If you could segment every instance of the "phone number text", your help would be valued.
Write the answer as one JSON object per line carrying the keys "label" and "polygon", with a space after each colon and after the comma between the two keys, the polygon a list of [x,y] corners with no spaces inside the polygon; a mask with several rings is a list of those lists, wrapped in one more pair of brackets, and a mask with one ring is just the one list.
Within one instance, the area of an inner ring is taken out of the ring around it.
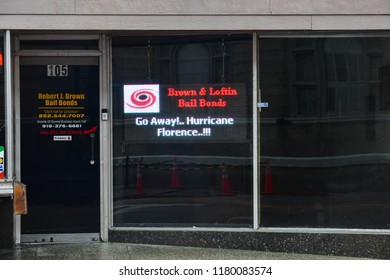
{"label": "phone number text", "polygon": [[85,114],[79,113],[81,114],[38,114],[38,118],[43,119],[81,119],[85,117]]}
{"label": "phone number text", "polygon": [[51,129],[55,128],[53,129],[68,128],[82,128],[82,124],[43,124],[41,127],[44,129]]}

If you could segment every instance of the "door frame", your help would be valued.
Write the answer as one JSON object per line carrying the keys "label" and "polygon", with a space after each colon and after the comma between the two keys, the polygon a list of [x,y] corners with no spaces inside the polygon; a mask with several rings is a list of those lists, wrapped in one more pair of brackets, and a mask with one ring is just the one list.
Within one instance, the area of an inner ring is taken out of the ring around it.
{"label": "door frame", "polygon": [[[68,56],[75,57],[98,57],[99,61],[99,115],[103,111],[111,112],[109,94],[111,91],[109,85],[109,40],[107,35],[101,34],[36,34],[15,34],[13,37],[13,45],[14,55],[13,64],[14,86],[14,103],[15,121],[14,125],[15,137],[15,176],[17,180],[21,180],[21,149],[20,92],[20,57],[56,57],[60,56],[64,57]],[[100,160],[99,164],[100,174],[100,228],[99,237],[101,241],[108,241],[109,211],[111,172],[110,162],[111,148],[111,132],[110,134],[111,124],[110,118],[104,120],[99,116],[100,122],[99,136],[100,140]],[[20,40],[98,40],[99,50],[20,50]],[[21,226],[21,217],[15,214],[14,223],[14,243],[19,245],[22,241]],[[64,234],[58,238],[63,242],[80,242],[88,240],[84,234]],[[94,235],[90,241],[97,241]]]}

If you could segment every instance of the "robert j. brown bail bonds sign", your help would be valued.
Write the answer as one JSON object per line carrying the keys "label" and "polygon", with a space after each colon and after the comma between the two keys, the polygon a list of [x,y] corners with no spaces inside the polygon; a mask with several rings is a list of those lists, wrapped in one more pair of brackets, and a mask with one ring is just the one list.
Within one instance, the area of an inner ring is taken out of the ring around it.
{"label": "robert j. brown bail bonds sign", "polygon": [[52,135],[54,141],[72,141],[72,136],[75,135],[84,134],[84,132],[87,128],[87,121],[88,117],[86,112],[87,100],[87,93],[60,93],[46,92],[44,93],[37,93],[38,106],[37,119],[37,123],[39,127],[39,133],[42,135]]}

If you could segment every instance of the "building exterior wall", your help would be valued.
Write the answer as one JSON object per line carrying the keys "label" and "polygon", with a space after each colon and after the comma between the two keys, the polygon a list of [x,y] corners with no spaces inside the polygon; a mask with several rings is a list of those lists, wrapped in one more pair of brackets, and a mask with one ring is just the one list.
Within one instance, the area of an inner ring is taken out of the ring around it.
{"label": "building exterior wall", "polygon": [[160,1],[131,1],[121,0],[109,1],[95,0],[91,1],[83,0],[69,0],[65,1],[53,0],[41,0],[32,2],[27,0],[21,1],[2,1],[0,13],[0,26],[4,29],[51,30],[49,29],[67,30],[330,30],[334,29],[347,30],[360,30],[368,29],[385,30],[390,28],[389,14],[390,8],[388,1],[384,0],[365,1],[361,0],[356,1],[312,0],[287,1],[279,0],[246,1],[226,0],[196,2],[188,0],[174,1],[170,0]]}
{"label": "building exterior wall", "polygon": [[47,15],[51,14],[56,15],[62,14],[67,15],[95,15],[99,14],[110,15],[150,15],[154,14],[163,15],[242,15],[275,15],[279,14],[286,15],[356,15],[368,14],[372,15],[389,14],[390,10],[389,4],[387,0],[374,0],[370,1],[360,0],[349,1],[321,0],[261,0],[257,1],[251,0],[219,0],[211,1],[171,0],[154,1],[150,0],[136,0],[134,1],[122,0],[38,0],[33,2],[26,0],[17,1],[7,0],[3,0],[2,5],[1,14],[34,14]]}
{"label": "building exterior wall", "polygon": [[[86,34],[105,33],[100,42],[116,35],[137,36],[186,35],[184,36],[239,33],[251,36],[252,31],[258,33],[260,38],[273,37],[271,41],[260,40],[259,49],[265,56],[260,57],[259,71],[264,100],[272,104],[272,110],[264,110],[262,114],[262,124],[265,137],[260,139],[268,150],[260,152],[261,156],[282,157],[309,156],[327,147],[317,146],[326,135],[321,134],[331,126],[335,129],[337,135],[359,139],[363,126],[366,137],[361,139],[363,153],[371,151],[372,122],[363,119],[356,125],[339,127],[335,124],[322,124],[320,129],[314,126],[297,124],[284,130],[288,123],[282,123],[285,119],[297,117],[297,109],[292,108],[291,89],[288,79],[291,51],[285,38],[299,35],[311,36],[324,34],[328,36],[372,36],[385,37],[390,29],[390,2],[386,0],[354,0],[217,0],[213,1],[171,0],[154,1],[150,0],[53,0],[21,1],[5,0],[0,5],[0,30],[11,30],[12,35],[54,34],[58,35],[74,33],[81,38]],[[378,230],[370,224],[362,226],[358,235],[347,226],[345,230],[329,230],[333,227],[344,226],[345,219],[331,223],[327,217],[333,217],[331,211],[326,212],[321,205],[331,205],[330,200],[324,200],[318,189],[319,173],[308,175],[305,168],[311,166],[290,166],[284,170],[283,162],[273,162],[275,183],[285,187],[279,189],[287,195],[296,195],[288,185],[304,186],[299,188],[309,201],[313,192],[321,202],[310,201],[308,209],[314,209],[315,215],[305,217],[304,223],[291,224],[289,216],[283,225],[278,219],[273,219],[266,226],[292,226],[301,228],[281,231],[270,229],[255,230],[251,229],[239,230],[224,229],[220,231],[205,229],[150,230],[145,228],[115,228],[112,221],[108,224],[114,196],[110,191],[111,184],[125,185],[126,177],[114,162],[113,172],[105,170],[101,182],[103,189],[101,232],[104,241],[137,242],[183,245],[239,248],[265,250],[320,253],[388,258],[390,254],[384,245],[389,239],[387,232],[379,237],[370,237],[365,230]],[[380,176],[387,174],[388,167],[378,168],[363,166],[354,169],[332,170],[334,183],[325,191],[330,192],[339,187],[348,187],[349,179],[358,174],[376,174],[382,183],[388,182]],[[231,74],[233,78],[243,79],[251,85],[252,53],[249,43],[245,48],[237,47],[233,52],[231,63],[245,67],[246,71],[238,71],[239,67],[232,67]],[[128,71],[145,78],[148,61],[145,57],[144,45],[138,52],[116,57],[118,62],[129,66],[123,66],[123,77],[130,76]],[[104,72],[103,91],[122,91],[123,83],[115,84],[115,76],[109,85],[109,73]],[[379,154],[386,146],[386,123],[376,122],[376,136],[382,139]],[[101,68],[109,69],[108,64],[117,62],[106,52],[108,47],[96,51],[102,58]],[[102,130],[102,138],[108,139],[115,126],[115,119],[110,131],[107,124]],[[101,108],[109,108],[111,96],[105,94],[101,99]],[[144,66],[143,72],[138,69],[129,71],[135,58]],[[303,211],[296,205],[287,205],[290,216]],[[106,164],[111,165],[111,155],[109,149],[101,152]],[[298,138],[306,134],[316,135],[312,142],[301,142]],[[259,175],[260,185],[264,185],[265,171],[264,167]],[[250,168],[241,174],[251,183]],[[331,160],[319,167],[322,172],[332,164]],[[305,226],[322,227],[318,230],[306,230]],[[315,246],[319,239],[324,242],[320,250]],[[240,51],[250,58],[242,62]],[[275,196],[262,196],[269,201],[275,200]],[[297,139],[294,147],[287,142],[292,139]],[[112,146],[116,146],[116,136],[114,132]],[[296,155],[297,148],[304,150],[300,155]],[[388,91],[388,83],[384,83],[383,90]],[[220,180],[220,173],[209,171],[215,175]],[[165,177],[169,182],[171,168]],[[356,246],[363,235],[365,241]],[[344,242],[345,246],[340,249],[337,244]],[[137,174],[135,164],[131,175]],[[291,245],[284,242],[290,237]],[[250,187],[246,191],[253,196]],[[160,177],[149,176],[158,181]],[[337,138],[333,146],[339,145]],[[118,156],[124,151],[118,149]],[[272,204],[269,208],[275,214]],[[111,144],[110,139],[103,143]],[[269,247],[269,243],[277,244]]]}

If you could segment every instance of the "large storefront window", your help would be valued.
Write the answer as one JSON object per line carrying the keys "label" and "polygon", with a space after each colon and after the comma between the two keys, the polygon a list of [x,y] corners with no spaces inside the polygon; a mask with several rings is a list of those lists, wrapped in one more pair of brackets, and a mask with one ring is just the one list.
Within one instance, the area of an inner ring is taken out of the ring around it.
{"label": "large storefront window", "polygon": [[390,229],[389,217],[390,213],[390,147],[390,38],[367,38],[357,37],[329,38],[292,38],[286,39],[276,38],[260,39],[260,79],[262,99],[269,102],[269,107],[261,112],[261,161],[266,167],[260,175],[264,187],[261,202],[261,225],[283,227],[317,227]]}
{"label": "large storefront window", "polygon": [[252,181],[252,49],[251,36],[224,36],[114,37],[112,41],[113,95],[113,201],[113,223],[114,227],[139,226],[240,226],[249,227],[253,224]]}

